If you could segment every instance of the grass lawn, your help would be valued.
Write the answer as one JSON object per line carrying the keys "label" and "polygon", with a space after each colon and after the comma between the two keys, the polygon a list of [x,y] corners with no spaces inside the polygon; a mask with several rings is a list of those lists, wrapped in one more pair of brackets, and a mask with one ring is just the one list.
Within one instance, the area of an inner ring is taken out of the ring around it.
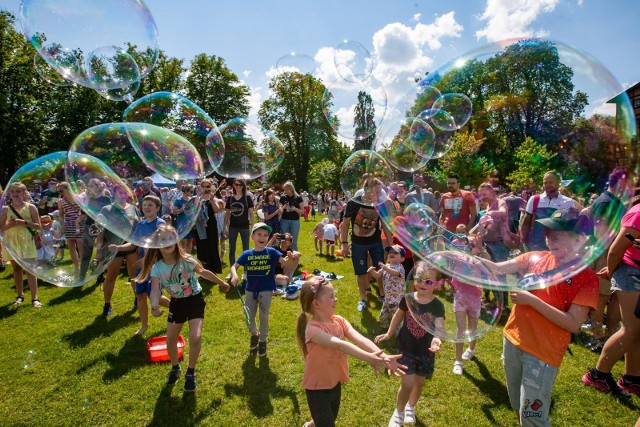
{"label": "grass lawn", "polygon": [[[303,360],[295,342],[295,323],[300,310],[299,302],[273,297],[268,358],[251,357],[248,353],[249,340],[238,295],[234,290],[225,294],[205,283],[207,310],[204,325],[202,353],[197,367],[198,391],[183,395],[183,376],[172,391],[163,386],[170,365],[150,363],[147,356],[146,339],[165,333],[165,318],[151,318],[150,327],[143,339],[133,335],[139,326],[138,313],[132,310],[133,296],[124,276],[119,278],[112,303],[114,315],[107,319],[101,316],[103,301],[100,285],[90,284],[80,288],[58,288],[40,282],[40,298],[45,306],[40,311],[31,307],[28,290],[25,303],[17,309],[12,304],[15,297],[10,266],[0,277],[0,425],[85,425],[98,426],[127,425],[301,426],[310,417],[302,385]],[[509,407],[504,375],[500,360],[502,341],[500,324],[479,341],[475,359],[465,363],[464,377],[452,374],[454,346],[446,343],[437,355],[435,376],[428,381],[417,409],[418,425],[443,426],[517,426],[517,418]],[[639,417],[640,400],[636,397],[625,404],[583,385],[579,378],[597,361],[597,355],[578,344],[572,344],[564,359],[553,393],[552,422],[559,426],[632,426]],[[399,379],[375,376],[367,364],[352,358],[350,362],[351,381],[344,386],[338,425],[347,426],[386,426],[394,408]],[[316,222],[303,222],[300,239],[302,270],[318,269],[346,276],[334,283],[339,300],[337,311],[370,339],[382,331],[376,322],[380,304],[372,298],[370,311],[356,312],[357,290],[350,259],[339,261],[316,255],[309,233]],[[620,362],[614,367],[614,377],[619,377],[624,365]]]}

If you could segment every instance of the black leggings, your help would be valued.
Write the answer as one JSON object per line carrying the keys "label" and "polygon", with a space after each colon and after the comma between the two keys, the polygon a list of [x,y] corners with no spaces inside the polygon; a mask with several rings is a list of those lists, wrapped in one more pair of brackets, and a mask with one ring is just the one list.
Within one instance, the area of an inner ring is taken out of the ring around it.
{"label": "black leggings", "polygon": [[340,405],[341,395],[341,384],[339,381],[333,389],[313,390],[305,389],[309,408],[316,427],[334,427],[336,418],[337,418]]}

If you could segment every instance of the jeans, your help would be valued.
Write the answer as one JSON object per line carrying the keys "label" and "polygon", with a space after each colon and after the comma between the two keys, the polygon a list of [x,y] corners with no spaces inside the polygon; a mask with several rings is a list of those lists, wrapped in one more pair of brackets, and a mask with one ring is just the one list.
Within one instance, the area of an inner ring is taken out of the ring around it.
{"label": "jeans", "polygon": [[229,258],[230,266],[234,265],[236,260],[236,242],[239,233],[241,238],[242,244],[242,250],[244,251],[249,249],[250,232],[249,228],[239,228],[229,227]]}
{"label": "jeans", "polygon": [[292,236],[292,250],[297,251],[298,249],[298,238],[300,230],[300,219],[295,220],[281,219],[281,233],[290,233]]}
{"label": "jeans", "polygon": [[551,392],[556,379],[558,368],[549,365],[537,358],[521,350],[504,338],[503,361],[507,382],[507,386],[510,403],[513,409],[518,413],[521,426],[551,426],[548,416],[551,402]]}

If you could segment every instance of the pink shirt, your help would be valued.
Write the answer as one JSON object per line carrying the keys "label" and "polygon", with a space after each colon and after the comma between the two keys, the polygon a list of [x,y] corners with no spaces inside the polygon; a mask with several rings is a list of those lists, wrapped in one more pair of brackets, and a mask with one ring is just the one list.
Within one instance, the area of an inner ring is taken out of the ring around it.
{"label": "pink shirt", "polygon": [[304,389],[312,390],[333,389],[339,382],[346,383],[349,379],[349,371],[348,367],[347,354],[339,350],[329,348],[316,344],[311,341],[313,337],[322,332],[335,336],[342,340],[354,330],[348,321],[340,316],[335,315],[331,317],[331,322],[320,322],[312,320],[307,324],[305,332],[305,340],[308,352],[305,361],[305,368],[302,383]]}
{"label": "pink shirt", "polygon": [[[637,204],[629,209],[622,218],[621,223],[621,227],[633,228],[640,231],[640,204]],[[640,261],[640,250],[634,247],[634,245],[630,245],[623,255],[623,262],[628,265],[638,268],[640,267],[637,263],[632,260]]]}

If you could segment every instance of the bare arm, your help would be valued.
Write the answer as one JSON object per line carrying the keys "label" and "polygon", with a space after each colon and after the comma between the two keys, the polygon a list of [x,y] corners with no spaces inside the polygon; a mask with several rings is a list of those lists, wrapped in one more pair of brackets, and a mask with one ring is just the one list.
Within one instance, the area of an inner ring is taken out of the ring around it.
{"label": "bare arm", "polygon": [[607,276],[609,279],[622,261],[624,253],[632,244],[633,242],[623,236],[627,233],[631,234],[634,238],[638,238],[640,235],[640,231],[636,229],[628,227],[621,227],[620,231],[609,249],[609,252],[607,258]]}
{"label": "bare arm", "polygon": [[493,272],[497,274],[511,274],[518,273],[520,270],[516,258],[506,261],[497,263],[490,260],[478,257],[474,257],[478,261]]}
{"label": "bare arm", "polygon": [[468,230],[472,229],[476,221],[477,217],[477,210],[475,202],[475,200],[471,201],[470,199],[469,214],[469,218],[467,226],[467,230]]}
{"label": "bare arm", "polygon": [[211,282],[219,285],[221,289],[225,292],[229,290],[229,285],[224,280],[219,277],[214,273],[208,270],[198,266],[195,271],[199,276]]}
{"label": "bare arm", "polygon": [[557,308],[550,305],[537,297],[533,294],[527,291],[519,291],[517,292],[510,292],[510,296],[513,303],[523,305],[529,305],[554,324],[570,332],[575,333],[579,331],[588,314],[590,308],[585,306],[575,304],[571,304],[567,313]]}
{"label": "bare arm", "polygon": [[322,332],[313,336],[310,340],[314,343],[324,347],[338,350],[364,361],[370,364],[376,371],[383,367],[384,363],[384,360],[378,353],[382,354],[382,350],[378,349],[372,342],[372,347],[378,350],[367,351],[363,348],[358,347],[357,342],[351,343],[324,332]]}
{"label": "bare arm", "polygon": [[159,305],[161,293],[160,290],[160,283],[158,277],[151,277],[151,292],[150,297],[152,313],[156,316],[155,312],[159,310]]}
{"label": "bare arm", "polygon": [[526,237],[530,234],[532,223],[532,214],[528,213],[525,211],[523,215],[522,219],[520,223],[520,231],[519,229],[521,239],[525,242]]}
{"label": "bare arm", "polygon": [[394,336],[398,328],[405,317],[405,312],[399,309],[398,309],[392,318],[388,329],[386,333],[376,336],[374,340],[375,343],[379,343],[383,341],[387,340]]}
{"label": "bare arm", "polygon": [[239,279],[237,272],[237,267],[238,269],[241,265],[236,262],[235,264],[230,267],[230,271],[231,277],[230,282],[233,287],[237,286]]}

